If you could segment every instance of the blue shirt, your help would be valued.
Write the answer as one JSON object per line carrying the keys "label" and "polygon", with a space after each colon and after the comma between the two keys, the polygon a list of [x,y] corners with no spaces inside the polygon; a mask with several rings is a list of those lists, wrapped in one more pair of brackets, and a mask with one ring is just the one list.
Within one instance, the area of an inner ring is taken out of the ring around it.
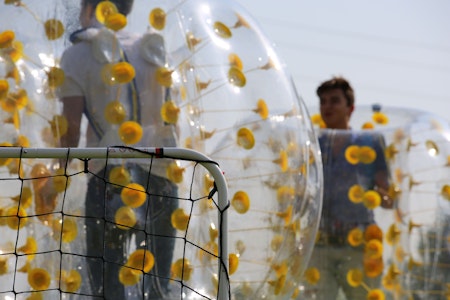
{"label": "blue shirt", "polygon": [[[349,190],[353,185],[357,184],[363,187],[365,191],[374,189],[375,183],[375,174],[378,172],[384,172],[387,182],[389,173],[384,154],[384,139],[382,135],[378,133],[365,131],[363,132],[358,132],[339,130],[323,130],[319,138],[322,154],[324,181],[323,208],[322,207],[321,229],[329,233],[340,233],[345,234],[350,229],[360,225],[364,227],[374,222],[374,212],[365,207],[363,203],[354,203],[350,201],[348,194]],[[375,151],[376,157],[373,162],[367,164],[360,162],[353,164],[348,161],[345,156],[346,148],[352,145],[363,146],[369,146]]]}

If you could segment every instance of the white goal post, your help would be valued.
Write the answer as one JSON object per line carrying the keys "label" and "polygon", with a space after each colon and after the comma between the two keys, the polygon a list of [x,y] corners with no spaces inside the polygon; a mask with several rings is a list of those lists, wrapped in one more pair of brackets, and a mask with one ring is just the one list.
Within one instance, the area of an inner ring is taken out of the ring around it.
{"label": "white goal post", "polygon": [[218,232],[219,236],[218,254],[219,258],[218,283],[218,293],[217,295],[219,300],[230,300],[230,286],[228,270],[227,228],[227,209],[229,206],[227,185],[223,173],[218,164],[199,152],[190,149],[173,147],[156,148],[152,147],[138,148],[125,147],[115,146],[117,147],[93,148],[33,148],[11,147],[0,147],[0,158],[39,159],[79,159],[120,158],[147,158],[151,157],[160,158],[167,158],[192,161],[198,162],[210,173],[214,180],[215,188],[218,194],[219,224]]}

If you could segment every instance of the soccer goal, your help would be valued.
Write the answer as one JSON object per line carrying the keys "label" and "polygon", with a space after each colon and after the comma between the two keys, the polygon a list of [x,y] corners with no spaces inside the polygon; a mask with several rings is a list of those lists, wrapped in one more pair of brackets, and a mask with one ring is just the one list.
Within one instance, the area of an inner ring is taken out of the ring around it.
{"label": "soccer goal", "polygon": [[229,206],[226,181],[218,164],[197,151],[181,148],[135,148],[118,146],[103,148],[38,148],[0,147],[0,225],[2,232],[0,247],[0,299],[230,299],[230,286],[228,270],[227,231],[227,210]]}

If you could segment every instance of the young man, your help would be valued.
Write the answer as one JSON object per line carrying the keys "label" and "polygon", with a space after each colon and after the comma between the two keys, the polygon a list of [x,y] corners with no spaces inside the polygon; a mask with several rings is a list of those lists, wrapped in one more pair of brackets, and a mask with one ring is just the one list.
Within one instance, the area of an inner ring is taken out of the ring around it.
{"label": "young man", "polygon": [[[354,108],[354,92],[348,81],[341,77],[336,77],[324,82],[317,88],[317,94],[320,100],[320,113],[327,128],[320,132],[319,139],[322,155],[324,175],[324,188],[322,213],[319,231],[319,237],[312,255],[309,266],[318,268],[322,277],[311,293],[316,299],[335,300],[341,287],[348,300],[357,299],[365,299],[367,292],[362,286],[353,287],[348,284],[346,277],[348,270],[357,268],[364,273],[364,265],[368,263],[368,259],[364,254],[364,245],[353,247],[347,241],[348,235],[351,230],[358,228],[363,232],[371,225],[375,224],[374,214],[372,209],[367,208],[362,201],[351,201],[351,188],[357,186],[364,191],[374,191],[379,195],[382,207],[387,208],[392,207],[392,202],[386,194],[389,184],[389,173],[386,161],[384,157],[384,141],[382,135],[372,132],[356,132],[351,130],[349,122]],[[370,154],[371,158],[363,161],[356,160],[348,154],[349,149],[361,149],[363,146]],[[380,276],[366,275],[363,280],[369,287],[374,288],[378,287]],[[377,261],[371,263],[383,263]]]}
{"label": "young man", "polygon": [[[89,179],[85,203],[86,244],[90,277],[84,282],[90,282],[92,295],[112,299],[163,299],[168,292],[173,251],[175,230],[170,223],[171,214],[178,206],[176,185],[167,179],[165,171],[168,162],[161,159],[149,160],[109,160],[89,160],[89,170],[95,173]],[[65,80],[60,92],[64,115],[68,121],[68,131],[61,141],[62,147],[77,147],[80,140],[80,125],[83,114],[89,121],[86,134],[86,147],[105,147],[123,144],[118,133],[118,127],[122,121],[134,121],[143,128],[143,136],[140,142],[132,145],[138,147],[160,147],[175,146],[175,128],[171,125],[165,124],[160,115],[160,109],[166,97],[166,89],[157,83],[154,74],[161,58],[141,48],[149,44],[141,42],[147,37],[154,43],[162,42],[162,37],[150,33],[139,37],[122,30],[115,32],[106,29],[96,18],[96,8],[101,0],[82,0],[80,18],[82,29],[74,33],[70,39],[75,43],[65,51],[61,60],[61,67],[65,73]],[[105,182],[110,180],[111,170],[121,168],[123,172],[129,174],[129,182],[138,183],[148,191],[149,195],[143,205],[133,209],[137,222],[132,228],[126,228],[116,225],[115,215],[119,208],[124,207],[120,194],[123,187]],[[150,250],[156,263],[149,273],[144,272],[140,282],[134,285],[126,286],[119,280],[120,267],[125,264],[129,255],[136,249]],[[126,62],[132,65],[135,73],[134,77],[130,82],[119,84],[111,84],[106,76],[108,67],[119,62]],[[133,0],[110,0],[117,8],[120,13],[126,16],[131,11]],[[117,119],[111,118],[111,105],[116,107]]]}

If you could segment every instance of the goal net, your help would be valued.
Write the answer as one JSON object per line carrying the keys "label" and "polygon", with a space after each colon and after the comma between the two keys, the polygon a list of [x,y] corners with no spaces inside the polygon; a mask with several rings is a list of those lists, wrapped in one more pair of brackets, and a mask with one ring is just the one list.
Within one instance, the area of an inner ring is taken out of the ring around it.
{"label": "goal net", "polygon": [[226,234],[228,201],[226,182],[218,164],[196,151],[179,148],[139,148],[119,147],[97,148],[38,148],[0,147],[0,223],[2,234],[0,245],[0,299],[230,299],[228,268],[234,263],[228,259]]}

